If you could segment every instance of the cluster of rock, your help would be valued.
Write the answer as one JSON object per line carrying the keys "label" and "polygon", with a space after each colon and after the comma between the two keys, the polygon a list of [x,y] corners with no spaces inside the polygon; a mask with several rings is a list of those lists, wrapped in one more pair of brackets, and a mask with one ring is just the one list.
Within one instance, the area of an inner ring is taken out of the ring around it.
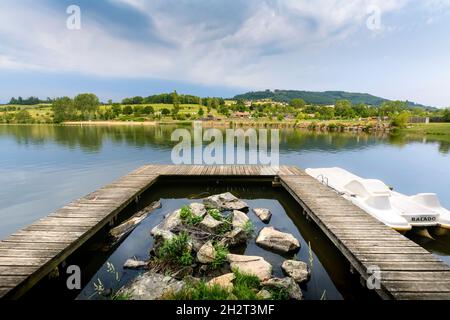
{"label": "cluster of rock", "polygon": [[[260,279],[262,288],[258,295],[261,299],[271,299],[270,289],[282,289],[287,292],[290,299],[302,299],[302,293],[299,284],[309,280],[309,270],[307,264],[299,261],[291,260],[285,260],[281,267],[285,274],[286,278],[277,278],[272,276],[273,266],[262,257],[241,255],[230,253],[226,255],[224,266],[217,270],[210,269],[210,264],[214,262],[217,254],[215,244],[219,244],[228,248],[247,243],[249,239],[248,227],[250,220],[246,213],[249,209],[247,204],[230,193],[225,193],[204,198],[203,203],[193,203],[189,205],[189,210],[194,217],[201,221],[194,226],[186,224],[182,217],[182,209],[177,210],[165,216],[164,220],[150,231],[155,240],[154,253],[164,241],[170,240],[182,232],[188,232],[190,241],[190,246],[195,260],[188,274],[183,273],[181,278],[175,276],[167,277],[153,271],[148,271],[121,290],[134,299],[159,299],[165,296],[169,291],[176,292],[183,288],[187,276],[191,279],[198,280],[197,276],[208,279],[210,284],[217,284],[228,290],[232,289],[235,276],[233,271],[237,270],[241,273],[255,276]],[[286,253],[294,253],[300,249],[300,243],[293,235],[279,231],[269,226],[263,228],[259,233],[255,242],[261,247],[275,252]],[[263,222],[268,223],[272,215],[268,209],[256,208],[252,210]],[[127,260],[125,267],[130,268],[140,268],[149,263],[132,260]],[[228,219],[222,220],[217,218],[210,210],[215,210]],[[228,228],[223,232],[225,223]]]}

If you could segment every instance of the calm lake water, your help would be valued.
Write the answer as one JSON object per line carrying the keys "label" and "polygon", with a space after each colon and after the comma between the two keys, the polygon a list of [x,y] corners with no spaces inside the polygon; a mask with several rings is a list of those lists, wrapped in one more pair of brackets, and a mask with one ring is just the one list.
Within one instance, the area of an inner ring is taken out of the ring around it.
{"label": "calm lake water", "polygon": [[[0,238],[4,238],[8,235],[57,209],[65,204],[90,192],[144,164],[151,163],[171,163],[170,154],[175,143],[170,141],[170,136],[174,127],[168,126],[153,127],[127,126],[103,127],[71,127],[36,125],[28,126],[0,125]],[[280,160],[282,164],[295,165],[302,168],[313,167],[339,166],[364,177],[381,179],[402,193],[411,194],[422,192],[434,192],[438,194],[443,205],[450,209],[450,147],[448,143],[406,138],[401,136],[379,136],[371,135],[310,133],[298,130],[281,130]],[[422,244],[428,249],[434,252],[450,265],[450,245],[442,239]]]}

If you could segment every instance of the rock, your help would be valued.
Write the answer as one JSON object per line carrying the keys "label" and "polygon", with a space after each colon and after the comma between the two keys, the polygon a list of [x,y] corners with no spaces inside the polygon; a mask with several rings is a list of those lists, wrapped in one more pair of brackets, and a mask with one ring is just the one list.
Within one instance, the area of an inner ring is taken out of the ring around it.
{"label": "rock", "polygon": [[267,280],[271,278],[272,271],[272,267],[270,263],[269,263],[261,257],[255,256],[248,256],[242,255],[228,254],[227,259],[230,263],[232,270],[237,269],[242,273],[256,276],[262,281]]}
{"label": "rock", "polygon": [[240,200],[229,192],[221,194],[211,196],[203,200],[206,207],[211,208],[215,208],[221,210],[243,210],[248,208],[248,205],[244,202]]}
{"label": "rock", "polygon": [[300,249],[300,244],[298,240],[294,236],[290,234],[281,232],[277,230],[272,227],[264,227],[260,232],[255,242],[262,247],[285,253],[294,252]]}
{"label": "rock", "polygon": [[156,227],[151,231],[152,236],[156,239],[162,239],[163,241],[170,240],[176,235],[170,231],[160,229]]}
{"label": "rock", "polygon": [[136,259],[128,259],[125,263],[123,267],[123,268],[128,269],[138,269],[142,268],[147,267],[148,263],[144,261],[134,260]]}
{"label": "rock", "polygon": [[260,290],[257,294],[258,299],[267,300],[271,299],[272,296],[270,292],[264,289]]}
{"label": "rock", "polygon": [[194,270],[192,266],[186,266],[188,267],[183,267],[174,273],[172,274],[172,278],[179,280],[182,280],[189,276],[192,276],[194,272]]}
{"label": "rock", "polygon": [[244,229],[245,226],[248,221],[250,220],[246,214],[240,211],[236,210],[234,210],[233,213],[233,217],[232,222],[233,228],[239,228]]}
{"label": "rock", "polygon": [[194,286],[201,283],[202,280],[198,278],[191,276],[193,275],[188,275],[183,278],[183,281],[185,284]]}
{"label": "rock", "polygon": [[270,220],[272,215],[269,209],[260,208],[256,208],[252,210],[254,211],[254,212],[264,223],[268,223]]}
{"label": "rock", "polygon": [[305,263],[300,261],[290,260],[285,260],[281,266],[283,271],[290,277],[294,279],[297,283],[301,283],[305,282],[309,279],[310,273],[308,265]]}
{"label": "rock", "polygon": [[200,203],[191,203],[189,206],[190,209],[193,214],[197,216],[204,217],[206,214],[206,209],[204,205]]}
{"label": "rock", "polygon": [[199,223],[198,227],[203,230],[212,233],[217,233],[220,229],[223,224],[223,222],[217,220],[212,217],[208,214],[207,214],[203,220]]}
{"label": "rock", "polygon": [[214,278],[208,282],[208,285],[212,286],[214,285],[218,285],[223,288],[229,291],[232,291],[233,289],[233,280],[235,279],[235,275],[233,273],[230,273]]}
{"label": "rock", "polygon": [[176,293],[183,289],[184,285],[184,282],[175,280],[174,278],[166,276],[153,272],[147,272],[137,277],[133,282],[132,282],[123,288],[119,290],[118,295],[125,295],[129,296],[133,300],[157,300],[162,298],[167,295],[172,293]]}
{"label": "rock", "polygon": [[240,228],[234,228],[234,229],[224,234],[224,236],[221,240],[220,242],[222,245],[229,246],[235,246],[237,245],[246,243],[248,239],[248,235],[244,229]]}
{"label": "rock", "polygon": [[165,216],[165,219],[151,230],[151,235],[156,238],[159,237],[163,238],[164,240],[168,240],[172,239],[174,235],[171,231],[182,225],[182,220],[180,216],[180,211],[182,210],[177,210]]}
{"label": "rock", "polygon": [[141,210],[125,221],[118,226],[110,230],[110,235],[113,239],[115,243],[121,240],[124,236],[128,234],[136,228],[150,213],[156,209],[161,208],[161,201],[155,201],[148,206]]}
{"label": "rock", "polygon": [[298,284],[293,279],[289,277],[284,277],[286,278],[273,278],[263,282],[262,284],[264,288],[281,289],[286,291],[289,296],[290,299],[298,300],[302,300],[303,296],[300,288]]}
{"label": "rock", "polygon": [[211,241],[209,241],[203,245],[199,250],[197,254],[197,258],[200,263],[207,264],[212,263],[214,260],[216,255],[216,251]]}

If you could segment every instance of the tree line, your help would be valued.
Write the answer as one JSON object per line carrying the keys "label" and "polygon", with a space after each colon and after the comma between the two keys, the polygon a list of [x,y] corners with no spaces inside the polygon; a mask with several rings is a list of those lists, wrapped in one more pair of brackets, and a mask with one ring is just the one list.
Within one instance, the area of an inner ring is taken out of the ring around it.
{"label": "tree line", "polygon": [[51,103],[54,101],[50,98],[45,99],[47,100],[42,100],[37,97],[33,97],[33,96],[27,98],[23,98],[19,96],[18,98],[12,97],[9,102],[10,105],[35,105],[43,103]]}
{"label": "tree line", "polygon": [[166,93],[148,96],[148,97],[137,96],[129,98],[125,98],[121,101],[123,105],[150,104],[196,104],[206,106],[209,104],[214,104],[218,106],[225,104],[225,99],[218,97],[209,97],[203,98],[198,96],[190,95],[179,94],[175,91],[172,93]]}

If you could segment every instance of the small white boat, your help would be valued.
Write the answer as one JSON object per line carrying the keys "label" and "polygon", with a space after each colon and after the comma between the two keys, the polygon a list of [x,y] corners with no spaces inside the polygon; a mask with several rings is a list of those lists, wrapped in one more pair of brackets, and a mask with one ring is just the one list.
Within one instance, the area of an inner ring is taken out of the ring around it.
{"label": "small white boat", "polygon": [[433,227],[440,227],[446,229],[450,229],[450,212],[446,209],[442,207],[436,194],[419,194],[412,196],[407,196],[391,190],[386,184],[379,180],[373,179],[365,179],[355,175],[341,168],[336,167],[330,168],[305,169],[306,173],[333,189],[345,198],[391,228],[403,232],[416,228]]}

